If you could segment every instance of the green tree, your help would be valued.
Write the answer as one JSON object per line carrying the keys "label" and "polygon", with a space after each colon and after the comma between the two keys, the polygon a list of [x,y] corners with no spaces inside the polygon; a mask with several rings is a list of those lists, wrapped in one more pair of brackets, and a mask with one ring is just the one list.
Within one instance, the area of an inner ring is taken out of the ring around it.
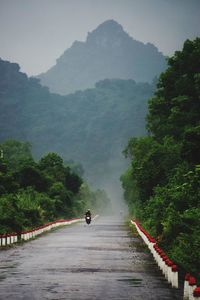
{"label": "green tree", "polygon": [[81,185],[83,182],[80,176],[72,172],[71,171],[69,167],[67,169],[66,167],[65,174],[65,185],[68,190],[75,194],[77,194],[79,192]]}
{"label": "green tree", "polygon": [[63,165],[63,160],[58,154],[54,153],[50,153],[43,157],[42,157],[40,161],[39,162],[39,169],[48,175],[52,180],[53,181],[60,181],[64,183],[65,177],[65,169]]}
{"label": "green tree", "polygon": [[22,142],[14,140],[8,140],[6,141],[0,145],[0,147],[3,151],[3,159],[6,164],[11,171],[15,171],[21,168],[22,165],[27,165],[34,162],[31,152],[31,147],[30,143],[26,142]]}
{"label": "green tree", "polygon": [[[184,268],[187,272],[191,272],[197,276],[200,283],[199,264],[198,265],[200,242],[199,236],[200,228],[199,222],[200,192],[200,142],[199,144],[200,135],[200,37],[192,41],[187,40],[184,44],[183,50],[175,52],[174,56],[168,59],[168,69],[160,76],[155,94],[153,98],[149,100],[149,109],[147,117],[147,127],[149,132],[149,136],[140,138],[132,138],[129,142],[124,152],[131,160],[131,165],[126,173],[121,176],[122,184],[125,190],[124,194],[131,209],[136,217],[139,217],[143,224],[157,239],[160,244],[175,261]],[[191,258],[191,250],[193,254]]]}
{"label": "green tree", "polygon": [[147,118],[147,123],[149,131],[154,135],[156,139],[164,138],[167,135],[173,136],[177,140],[181,140],[185,131],[189,127],[197,126],[199,123],[200,107],[200,103],[199,99],[200,95],[200,49],[200,38],[197,38],[193,41],[187,40],[184,44],[183,51],[176,51],[174,56],[168,59],[168,68],[160,77],[157,90],[154,97],[149,101],[149,112]]}
{"label": "green tree", "polygon": [[20,187],[25,188],[31,186],[35,189],[40,192],[46,192],[48,189],[49,185],[49,181],[46,175],[40,171],[36,164],[33,165],[31,164],[32,165],[22,166],[20,169],[15,175],[20,186]]}
{"label": "green tree", "polygon": [[130,139],[127,147],[124,152],[126,156],[129,156],[132,160],[132,178],[136,185],[138,190],[141,201],[145,201],[149,199],[149,197],[153,195],[153,190],[156,185],[164,185],[167,181],[167,176],[170,172],[180,161],[180,148],[178,144],[174,143],[173,138],[166,137],[161,144],[151,137],[144,137],[140,138],[134,138]]}

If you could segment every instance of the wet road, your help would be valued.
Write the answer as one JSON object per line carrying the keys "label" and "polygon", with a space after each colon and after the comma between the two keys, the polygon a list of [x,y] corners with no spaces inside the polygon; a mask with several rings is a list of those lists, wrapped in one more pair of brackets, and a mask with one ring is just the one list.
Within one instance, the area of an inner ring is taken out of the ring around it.
{"label": "wet road", "polygon": [[14,247],[12,249],[0,251],[0,300],[17,300],[21,299],[28,300],[41,300],[45,299],[64,300],[92,300],[96,299],[103,300],[123,300],[121,299],[131,300],[150,299],[154,300],[180,299],[182,298],[178,291],[170,288],[161,275],[148,252],[142,245],[139,239],[129,234],[126,227],[117,219],[106,217],[100,217],[93,222],[91,226],[87,226],[83,223],[61,228],[37,239]]}

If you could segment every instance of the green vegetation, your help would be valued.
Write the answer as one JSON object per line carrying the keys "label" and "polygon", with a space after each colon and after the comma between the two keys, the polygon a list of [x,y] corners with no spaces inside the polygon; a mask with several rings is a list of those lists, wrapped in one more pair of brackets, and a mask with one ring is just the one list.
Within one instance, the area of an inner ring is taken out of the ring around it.
{"label": "green vegetation", "polygon": [[200,37],[192,41],[187,40],[184,44],[183,50],[175,52],[174,56],[168,59],[168,69],[160,77],[154,97],[149,100],[149,111],[147,117],[147,126],[150,136],[130,139],[124,154],[132,160],[129,169],[121,177],[124,193],[132,215],[141,220],[144,227],[156,237],[160,245],[164,248],[171,258],[185,270],[194,274],[200,279],[200,201],[200,86]]}
{"label": "green vegetation", "polygon": [[0,143],[8,139],[14,139],[22,141],[29,141],[33,147],[32,149],[34,158],[38,160],[46,153],[51,152],[57,153],[66,161],[72,160],[81,163],[85,171],[84,175],[90,183],[100,186],[99,182],[103,177],[106,184],[113,173],[120,175],[124,167],[125,163],[121,153],[124,145],[131,136],[137,136],[145,134],[145,118],[147,111],[147,99],[152,96],[153,92],[154,86],[146,83],[137,83],[132,80],[123,80],[117,79],[100,81],[96,84],[95,88],[77,92],[73,94],[65,96],[60,96],[49,92],[47,88],[41,86],[38,80],[33,78],[29,78],[24,74],[19,71],[19,65],[0,60]]}
{"label": "green vegetation", "polygon": [[[108,207],[110,202],[108,198],[103,190],[91,191],[82,178],[71,169],[69,165],[64,165],[61,157],[55,153],[50,153],[41,158],[37,164],[32,157],[30,144],[26,142],[21,142],[13,140],[8,140],[0,145],[2,156],[0,159],[0,233],[6,233],[20,231],[35,227],[50,221],[60,218],[68,218],[78,216],[82,216],[89,206],[94,211],[99,212]],[[75,165],[72,166],[76,169]]]}

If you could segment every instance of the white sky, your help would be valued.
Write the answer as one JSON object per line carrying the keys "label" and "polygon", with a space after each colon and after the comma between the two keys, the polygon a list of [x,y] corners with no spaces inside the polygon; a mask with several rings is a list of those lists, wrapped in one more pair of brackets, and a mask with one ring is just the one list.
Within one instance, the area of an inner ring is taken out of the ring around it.
{"label": "white sky", "polygon": [[193,39],[198,36],[200,37],[200,0],[0,0],[0,58],[19,63],[22,71],[30,75],[35,75],[45,71],[55,64],[56,60],[66,49],[70,47],[75,40],[85,41],[88,32],[93,30],[100,24],[106,20],[113,19],[123,26],[124,30],[128,32],[132,37],[145,43],[150,42],[166,55],[171,55],[177,50],[181,49],[184,41],[188,38]]}

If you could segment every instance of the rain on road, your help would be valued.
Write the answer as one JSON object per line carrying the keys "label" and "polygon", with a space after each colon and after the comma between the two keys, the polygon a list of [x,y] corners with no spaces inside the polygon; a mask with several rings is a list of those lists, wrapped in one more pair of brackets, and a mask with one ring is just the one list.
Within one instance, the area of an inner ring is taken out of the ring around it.
{"label": "rain on road", "polygon": [[92,300],[96,299],[103,300],[124,300],[138,300],[143,299],[168,300],[181,299],[180,291],[170,287],[161,275],[148,251],[143,247],[140,239],[129,234],[127,228],[119,218],[111,217],[100,217],[93,222],[89,226],[82,223],[70,226],[63,227],[29,242],[15,246],[8,250],[0,250],[0,300],[20,300],[41,300],[45,299],[58,300]]}

